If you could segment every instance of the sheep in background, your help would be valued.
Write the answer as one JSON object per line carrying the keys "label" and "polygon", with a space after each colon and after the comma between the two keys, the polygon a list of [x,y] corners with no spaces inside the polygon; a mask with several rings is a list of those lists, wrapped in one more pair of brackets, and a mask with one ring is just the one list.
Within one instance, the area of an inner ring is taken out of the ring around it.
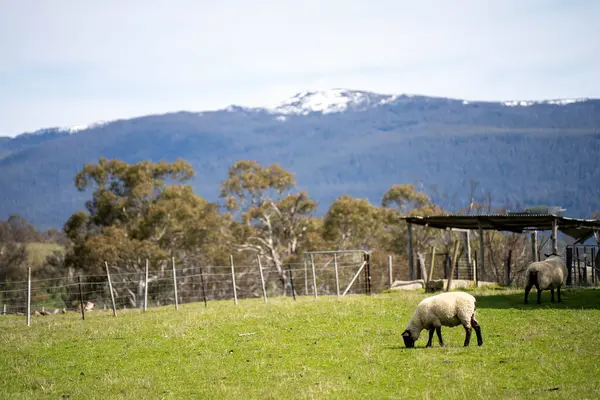
{"label": "sheep in background", "polygon": [[419,303],[402,336],[406,347],[410,348],[414,347],[414,343],[418,340],[421,331],[426,328],[429,332],[429,339],[426,347],[431,347],[434,331],[436,332],[439,340],[440,346],[444,346],[441,331],[441,326],[453,327],[462,324],[466,332],[464,347],[469,346],[472,330],[475,329],[479,347],[483,344],[481,329],[479,323],[475,320],[476,299],[470,294],[463,292],[446,292],[426,298]]}
{"label": "sheep in background", "polygon": [[537,303],[541,304],[541,292],[544,290],[551,290],[551,302],[555,302],[554,293],[555,288],[558,292],[558,302],[561,302],[561,297],[560,290],[567,275],[567,271],[564,260],[558,255],[553,255],[544,260],[531,263],[527,268],[525,273],[526,279],[525,296],[524,303],[528,304],[528,296],[532,287],[535,286],[537,290]]}

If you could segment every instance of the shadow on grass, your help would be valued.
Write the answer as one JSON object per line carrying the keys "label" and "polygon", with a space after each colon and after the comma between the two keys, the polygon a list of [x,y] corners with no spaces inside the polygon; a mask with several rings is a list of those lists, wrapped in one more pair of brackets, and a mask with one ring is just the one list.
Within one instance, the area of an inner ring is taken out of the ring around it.
{"label": "shadow on grass", "polygon": [[421,350],[430,349],[425,347],[425,344],[421,345],[423,346],[416,345],[412,348],[407,348],[403,345],[394,345],[386,346],[383,348],[387,350],[391,350],[408,351],[406,352]]}
{"label": "shadow on grass", "polygon": [[[503,293],[497,290],[497,294],[493,291],[483,294],[475,295],[477,299],[477,308],[500,309],[521,309],[526,310],[545,309],[549,308],[556,309],[600,309],[600,289],[571,289],[561,290],[561,303],[556,302],[552,304],[550,291],[543,291],[541,297],[541,304],[537,304],[537,291],[534,287],[529,294],[529,303],[524,305],[524,290],[514,293]],[[557,297],[555,292],[555,299]]]}

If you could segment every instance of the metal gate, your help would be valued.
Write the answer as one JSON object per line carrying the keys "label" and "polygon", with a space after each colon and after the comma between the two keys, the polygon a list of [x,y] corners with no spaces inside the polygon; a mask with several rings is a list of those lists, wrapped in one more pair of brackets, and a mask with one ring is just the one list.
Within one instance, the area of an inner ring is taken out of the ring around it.
{"label": "metal gate", "polygon": [[[331,295],[344,296],[347,294],[371,294],[371,271],[370,252],[362,250],[333,250],[329,251],[309,251],[304,253],[305,275],[307,293],[308,295],[308,289],[311,285],[313,294],[317,299],[317,295]],[[309,278],[309,268],[311,271],[312,285],[308,282]]]}

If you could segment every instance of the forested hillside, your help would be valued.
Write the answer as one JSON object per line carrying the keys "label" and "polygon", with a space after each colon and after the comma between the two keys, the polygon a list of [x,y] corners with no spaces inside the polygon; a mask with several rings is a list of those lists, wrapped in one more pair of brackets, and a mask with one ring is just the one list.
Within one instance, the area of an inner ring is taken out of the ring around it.
{"label": "forested hillside", "polygon": [[312,107],[316,93],[301,93],[277,109],[260,109],[235,107],[213,112],[180,112],[104,123],[80,130],[49,129],[0,141],[0,219],[17,213],[41,228],[60,227],[73,212],[82,208],[86,197],[75,189],[73,178],[85,163],[96,162],[100,157],[115,158],[129,162],[185,159],[196,170],[196,176],[191,182],[196,192],[211,201],[217,201],[220,182],[227,178],[227,168],[237,160],[250,159],[265,164],[276,162],[295,174],[300,188],[307,191],[318,202],[317,215],[322,215],[333,200],[345,194],[368,199],[378,205],[382,196],[393,183],[414,183],[450,212],[463,207],[469,202],[470,180],[478,183],[475,194],[477,199],[491,198],[494,205],[515,208],[540,204],[562,205],[570,216],[589,216],[600,207],[600,192],[597,186],[600,176],[600,100],[513,104],[508,103],[475,102],[418,96],[389,96],[363,92],[341,91],[338,97],[343,100],[330,109]]}

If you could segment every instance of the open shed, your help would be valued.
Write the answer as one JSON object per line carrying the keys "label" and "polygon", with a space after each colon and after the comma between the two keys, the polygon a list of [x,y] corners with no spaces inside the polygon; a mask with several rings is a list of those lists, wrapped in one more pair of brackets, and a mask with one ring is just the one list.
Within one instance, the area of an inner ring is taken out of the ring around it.
{"label": "open shed", "polygon": [[[576,243],[582,243],[600,232],[600,220],[594,219],[579,219],[566,217],[553,214],[521,214],[513,213],[509,214],[477,215],[451,215],[417,216],[403,217],[407,224],[408,238],[408,255],[410,279],[414,279],[414,257],[412,235],[412,224],[441,229],[462,230],[479,230],[480,244],[479,257],[477,269],[481,270],[484,266],[485,257],[483,235],[483,230],[492,230],[518,233],[543,231],[552,230],[552,248],[554,253],[558,253],[558,231],[574,239]],[[571,268],[569,274],[568,285],[570,282]],[[568,259],[566,264],[570,265]]]}

